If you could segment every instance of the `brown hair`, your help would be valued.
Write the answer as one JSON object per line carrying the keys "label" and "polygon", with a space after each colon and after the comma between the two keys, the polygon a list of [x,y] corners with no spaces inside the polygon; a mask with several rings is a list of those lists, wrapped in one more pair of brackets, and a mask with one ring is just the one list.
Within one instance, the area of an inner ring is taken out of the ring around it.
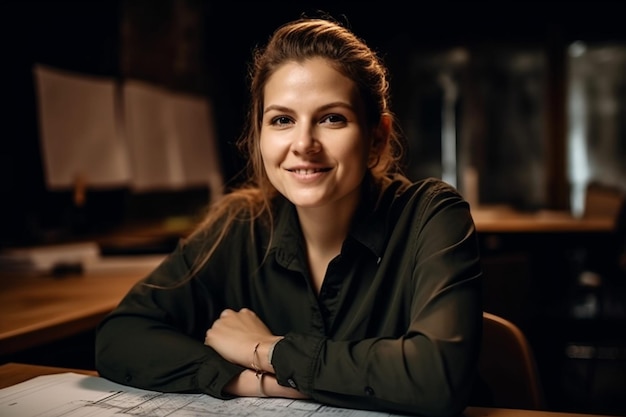
{"label": "brown hair", "polygon": [[363,101],[367,123],[372,130],[379,125],[383,116],[387,117],[390,123],[389,136],[381,148],[374,163],[370,167],[370,174],[377,183],[384,184],[391,173],[400,172],[399,166],[402,150],[397,123],[389,108],[390,96],[387,70],[382,61],[364,42],[343,25],[329,18],[301,18],[281,26],[274,32],[265,46],[255,49],[249,70],[250,84],[250,102],[245,129],[238,142],[238,147],[247,159],[246,171],[248,179],[242,186],[226,194],[210,206],[207,215],[190,237],[207,230],[219,222],[220,230],[211,232],[215,238],[194,271],[209,258],[227,232],[230,225],[238,219],[264,218],[271,229],[273,223],[271,201],[279,193],[269,181],[263,166],[259,143],[264,103],[264,88],[270,77],[286,62],[299,62],[318,57],[324,58],[340,72],[356,83]]}

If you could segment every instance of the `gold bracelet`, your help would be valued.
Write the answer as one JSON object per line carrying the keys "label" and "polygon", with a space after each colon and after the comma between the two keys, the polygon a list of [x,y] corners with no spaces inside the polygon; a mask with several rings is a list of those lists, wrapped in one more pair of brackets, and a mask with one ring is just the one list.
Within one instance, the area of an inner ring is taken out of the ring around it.
{"label": "gold bracelet", "polygon": [[264,370],[255,362],[258,358],[258,348],[261,342],[258,342],[255,346],[253,351],[253,355],[251,363],[251,367],[255,372],[255,376],[258,382],[258,393],[259,397],[267,397],[264,391],[263,386],[263,378],[265,374]]}
{"label": "gold bracelet", "polygon": [[265,375],[265,373],[263,372],[256,372],[255,375],[257,377],[258,383],[258,393],[259,397],[267,397],[267,396],[263,388],[263,378]]}
{"label": "gold bracelet", "polygon": [[256,364],[255,362],[258,356],[258,346],[259,348],[261,342],[258,342],[255,346],[253,351],[253,355],[252,359],[251,364],[252,369],[254,370],[256,374],[263,373],[263,371],[261,367]]}

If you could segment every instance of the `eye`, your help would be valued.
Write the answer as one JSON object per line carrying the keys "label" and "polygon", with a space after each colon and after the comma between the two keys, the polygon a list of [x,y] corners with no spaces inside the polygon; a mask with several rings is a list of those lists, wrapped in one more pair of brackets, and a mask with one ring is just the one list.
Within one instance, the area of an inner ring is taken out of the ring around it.
{"label": "eye", "polygon": [[293,123],[292,119],[286,116],[275,116],[277,117],[273,117],[270,121],[270,125],[276,126],[278,127],[285,126],[289,124]]}
{"label": "eye", "polygon": [[346,123],[347,119],[347,118],[339,114],[329,114],[322,119],[321,123],[327,123],[333,125],[342,125]]}

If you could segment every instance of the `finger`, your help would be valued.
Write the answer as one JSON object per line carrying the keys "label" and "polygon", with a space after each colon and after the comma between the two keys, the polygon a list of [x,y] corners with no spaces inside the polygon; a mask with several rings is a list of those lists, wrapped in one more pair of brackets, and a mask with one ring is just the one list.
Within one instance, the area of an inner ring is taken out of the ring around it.
{"label": "finger", "polygon": [[257,317],[256,313],[252,310],[248,308],[245,307],[239,310],[239,312],[245,316],[253,317]]}

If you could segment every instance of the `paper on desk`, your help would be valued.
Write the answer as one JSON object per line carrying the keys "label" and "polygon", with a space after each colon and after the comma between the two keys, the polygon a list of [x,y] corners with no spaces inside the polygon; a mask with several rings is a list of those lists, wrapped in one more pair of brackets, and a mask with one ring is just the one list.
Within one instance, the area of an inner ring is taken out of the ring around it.
{"label": "paper on desk", "polygon": [[82,266],[96,263],[100,258],[100,249],[96,242],[79,242],[74,243],[29,247],[0,249],[0,270],[8,272],[33,273],[49,273],[60,265],[73,265]]}
{"label": "paper on desk", "polygon": [[202,394],[167,394],[137,389],[113,383],[103,378],[69,373],[37,377],[25,382],[0,390],[0,415],[15,417],[75,417],[166,416],[179,417],[220,415],[218,416],[303,417],[341,416],[346,417],[387,417],[393,414],[339,408],[324,406],[313,402],[271,398],[238,398],[230,400],[221,400]]}
{"label": "paper on desk", "polygon": [[0,271],[9,272],[17,272],[21,274],[53,274],[58,267],[74,267],[78,271],[85,273],[126,273],[134,270],[147,271],[154,269],[162,262],[167,254],[146,254],[130,256],[126,255],[119,256],[101,255],[99,245],[95,242],[82,242],[30,247],[0,249]]}
{"label": "paper on desk", "polygon": [[131,177],[125,144],[121,138],[119,120],[116,114],[116,84],[113,78],[88,76],[37,65],[34,69],[37,96],[39,125],[46,182],[50,189],[65,189],[73,187],[79,179],[88,183],[90,187],[101,188],[122,186],[128,183]]}

